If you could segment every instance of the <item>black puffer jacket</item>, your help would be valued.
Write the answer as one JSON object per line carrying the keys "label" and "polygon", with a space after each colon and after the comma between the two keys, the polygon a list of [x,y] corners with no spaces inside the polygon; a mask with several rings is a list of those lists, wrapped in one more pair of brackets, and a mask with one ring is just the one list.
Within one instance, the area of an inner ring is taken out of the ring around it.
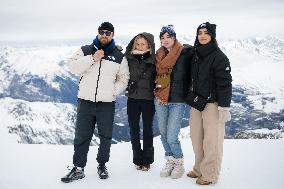
{"label": "black puffer jacket", "polygon": [[171,74],[171,80],[170,89],[169,102],[172,103],[184,103],[185,101],[185,97],[188,91],[188,88],[190,80],[190,67],[192,56],[192,51],[193,47],[189,45],[183,45],[183,49],[181,53],[179,58],[178,58],[176,63],[173,68],[173,70]]}
{"label": "black puffer jacket", "polygon": [[154,37],[153,35],[149,33],[144,32],[137,35],[143,35],[147,40],[151,47],[151,53],[146,53],[142,56],[136,56],[131,53],[132,48],[134,43],[134,40],[136,36],[131,40],[126,49],[125,55],[128,61],[129,68],[130,74],[129,85],[132,81],[136,82],[135,90],[132,92],[128,91],[127,96],[134,99],[140,99],[153,100],[154,96],[153,92],[155,85],[155,78],[156,74],[155,65],[155,50]]}
{"label": "black puffer jacket", "polygon": [[232,94],[232,83],[231,85],[232,80],[230,63],[227,57],[219,48],[215,43],[212,42],[205,45],[201,46],[195,48],[194,53],[191,71],[192,69],[191,76],[192,76],[191,87],[195,93],[206,98],[210,97],[208,102],[217,102],[218,106],[225,107],[230,107],[231,100]]}

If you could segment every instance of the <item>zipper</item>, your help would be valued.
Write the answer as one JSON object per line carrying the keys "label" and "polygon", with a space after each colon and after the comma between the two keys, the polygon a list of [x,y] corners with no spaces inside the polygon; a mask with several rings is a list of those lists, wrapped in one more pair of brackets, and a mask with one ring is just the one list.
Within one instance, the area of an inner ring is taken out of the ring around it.
{"label": "zipper", "polygon": [[101,58],[99,68],[99,72],[97,80],[96,88],[95,95],[95,102],[97,102],[96,97],[97,97],[98,87],[100,77],[101,65],[102,60]]}
{"label": "zipper", "polygon": [[80,89],[80,84],[83,77],[83,75],[82,75],[79,80],[78,85],[78,92]]}
{"label": "zipper", "polygon": [[192,77],[192,80],[190,90],[191,91],[193,92],[193,85],[194,79]]}

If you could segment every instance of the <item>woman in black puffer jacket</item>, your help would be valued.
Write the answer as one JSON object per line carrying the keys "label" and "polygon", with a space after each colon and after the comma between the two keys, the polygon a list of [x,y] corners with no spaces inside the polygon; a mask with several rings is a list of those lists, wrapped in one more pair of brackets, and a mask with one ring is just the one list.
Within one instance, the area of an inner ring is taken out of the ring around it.
{"label": "woman in black puffer jacket", "polygon": [[[198,178],[196,183],[202,185],[206,185],[217,182],[221,167],[223,148],[223,141],[224,137],[225,123],[231,119],[231,116],[229,111],[232,93],[232,82],[230,62],[224,53],[219,48],[216,41],[216,25],[207,22],[200,25],[197,29],[197,34],[194,46],[194,54],[192,62],[191,79],[190,91],[187,100],[192,107],[190,115],[190,132],[195,158],[195,164],[192,171],[191,171],[186,175],[193,178]],[[206,107],[201,107],[203,103]]]}
{"label": "woman in black puffer jacket", "polygon": [[[154,96],[153,92],[155,85],[155,51],[154,36],[149,33],[143,32],[134,37],[127,46],[125,55],[128,61],[130,76],[126,95],[128,96],[127,107],[128,120],[130,129],[131,140],[133,152],[133,162],[135,165],[136,169],[145,171],[149,170],[150,166],[154,160],[153,133],[152,127],[153,119],[155,111],[154,102]],[[139,124],[141,115],[142,113],[143,131],[143,149],[141,148],[140,139],[140,128]]]}

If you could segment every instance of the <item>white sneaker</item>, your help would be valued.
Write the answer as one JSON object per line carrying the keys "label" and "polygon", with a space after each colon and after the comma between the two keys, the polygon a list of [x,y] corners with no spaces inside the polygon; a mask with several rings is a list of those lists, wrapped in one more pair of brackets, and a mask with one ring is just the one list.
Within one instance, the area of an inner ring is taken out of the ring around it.
{"label": "white sneaker", "polygon": [[174,168],[174,157],[170,156],[165,156],[166,162],[163,168],[160,173],[161,178],[162,177],[166,177],[170,176],[172,171]]}
{"label": "white sneaker", "polygon": [[180,159],[174,159],[174,167],[171,173],[171,178],[176,179],[181,178],[185,171],[184,167],[184,163],[183,158],[178,158]]}

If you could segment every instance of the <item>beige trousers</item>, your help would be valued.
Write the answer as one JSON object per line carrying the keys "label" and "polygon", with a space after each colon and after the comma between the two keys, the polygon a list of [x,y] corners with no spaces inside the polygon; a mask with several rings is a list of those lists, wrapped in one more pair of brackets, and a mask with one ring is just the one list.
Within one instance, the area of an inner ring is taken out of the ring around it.
{"label": "beige trousers", "polygon": [[193,168],[194,173],[199,176],[202,176],[203,179],[210,182],[216,183],[218,179],[221,167],[222,158],[223,154],[223,145],[225,129],[225,123],[219,121],[218,107],[217,103],[208,103],[203,111],[201,112],[191,107],[190,118],[190,134],[192,142],[193,149],[195,156],[195,164]]}

